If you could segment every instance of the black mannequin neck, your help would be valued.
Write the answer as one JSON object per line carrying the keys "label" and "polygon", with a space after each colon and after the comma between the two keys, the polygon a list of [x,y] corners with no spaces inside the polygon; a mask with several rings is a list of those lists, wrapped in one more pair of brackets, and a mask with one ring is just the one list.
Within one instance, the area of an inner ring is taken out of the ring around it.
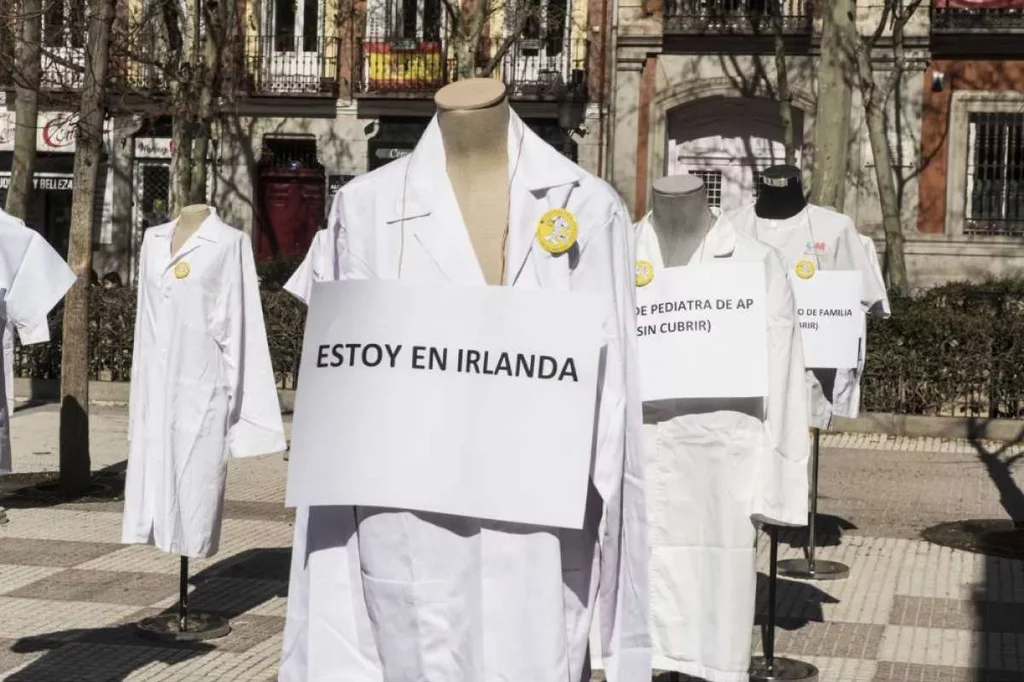
{"label": "black mannequin neck", "polygon": [[757,216],[766,219],[783,220],[795,216],[807,206],[800,179],[799,170],[794,167],[784,166],[770,168],[764,172],[764,178],[761,183],[760,190],[754,209]]}

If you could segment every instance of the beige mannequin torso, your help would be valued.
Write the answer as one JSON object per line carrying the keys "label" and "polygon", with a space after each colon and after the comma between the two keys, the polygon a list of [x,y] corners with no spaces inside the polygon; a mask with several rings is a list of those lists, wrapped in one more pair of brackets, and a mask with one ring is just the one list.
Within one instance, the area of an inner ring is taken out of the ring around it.
{"label": "beige mannequin torso", "polygon": [[470,79],[456,82],[439,90],[435,97],[445,153],[447,173],[459,208],[486,282],[492,285],[503,284],[509,207],[509,180],[507,144],[509,109],[504,86],[495,79]]}
{"label": "beige mannequin torso", "polygon": [[173,233],[171,245],[172,255],[177,253],[187,240],[195,233],[210,214],[208,206],[201,204],[196,204],[183,207],[179,215],[178,220]]}

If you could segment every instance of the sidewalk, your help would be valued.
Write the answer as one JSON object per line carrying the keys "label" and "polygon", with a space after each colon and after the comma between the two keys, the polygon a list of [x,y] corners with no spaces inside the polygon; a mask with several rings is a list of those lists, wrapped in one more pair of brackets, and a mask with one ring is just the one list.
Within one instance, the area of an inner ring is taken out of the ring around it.
{"label": "sidewalk", "polygon": [[[807,584],[783,579],[780,586],[778,653],[812,662],[821,669],[821,682],[1020,682],[1024,675],[1024,563],[948,550],[919,540],[921,530],[937,523],[966,518],[1007,517],[988,471],[1024,446],[982,462],[978,452],[995,453],[997,444],[839,434],[823,437],[820,557],[842,561],[852,568],[848,581]],[[74,682],[230,680],[269,682],[275,679],[283,627],[293,515],[282,506],[287,462],[275,455],[230,462],[221,552],[210,560],[191,562],[193,609],[219,612],[231,618],[233,632],[225,638],[188,646],[161,645],[136,638],[130,624],[176,603],[178,560],[147,546],[120,546],[121,496],[117,487],[82,502],[49,505],[27,498],[0,498],[10,522],[0,527],[0,679],[16,682]],[[56,470],[57,408],[46,406],[16,412],[12,421],[15,472]],[[91,409],[93,469],[123,467],[127,414],[125,408],[95,407]],[[781,556],[800,557],[801,532],[785,535]],[[1008,479],[1019,488],[1024,482],[1020,471]],[[766,569],[767,547],[762,547],[761,568]],[[1003,479],[1004,496],[1014,492]]]}

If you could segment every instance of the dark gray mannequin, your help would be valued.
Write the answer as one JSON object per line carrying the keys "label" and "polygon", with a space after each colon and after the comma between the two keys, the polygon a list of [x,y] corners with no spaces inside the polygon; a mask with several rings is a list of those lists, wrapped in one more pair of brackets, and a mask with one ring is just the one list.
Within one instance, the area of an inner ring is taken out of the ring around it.
{"label": "dark gray mannequin", "polygon": [[709,208],[703,181],[699,177],[691,175],[671,175],[656,180],[653,185],[652,210],[652,223],[659,245],[665,267],[687,265],[715,219]]}

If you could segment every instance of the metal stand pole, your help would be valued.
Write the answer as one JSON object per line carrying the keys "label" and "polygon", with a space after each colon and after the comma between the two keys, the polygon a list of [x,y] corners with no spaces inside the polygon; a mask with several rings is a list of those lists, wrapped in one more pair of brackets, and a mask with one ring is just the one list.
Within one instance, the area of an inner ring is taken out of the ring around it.
{"label": "metal stand pole", "polygon": [[137,634],[148,639],[164,641],[198,641],[223,637],[230,633],[231,627],[227,619],[218,615],[207,613],[191,613],[189,607],[188,584],[188,557],[180,556],[179,601],[176,613],[167,613],[144,619],[136,625]]}
{"label": "metal stand pole", "polygon": [[767,621],[763,636],[764,657],[756,657],[751,661],[750,676],[751,682],[799,681],[804,682],[812,682],[818,680],[818,671],[816,667],[808,663],[788,658],[775,656],[775,628],[776,620],[778,547],[777,528],[769,525],[768,530],[770,537],[770,559],[768,593],[768,606]]}
{"label": "metal stand pole", "polygon": [[835,580],[847,578],[850,568],[839,562],[816,559],[816,526],[818,491],[820,428],[812,428],[813,442],[811,458],[811,472],[810,485],[811,489],[806,559],[789,559],[779,562],[779,572],[786,577],[805,580]]}

